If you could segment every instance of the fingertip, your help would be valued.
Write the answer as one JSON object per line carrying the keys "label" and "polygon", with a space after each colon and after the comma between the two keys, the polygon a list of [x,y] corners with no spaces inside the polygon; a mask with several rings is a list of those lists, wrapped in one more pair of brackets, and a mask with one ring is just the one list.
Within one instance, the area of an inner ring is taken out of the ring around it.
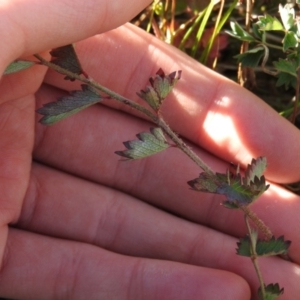
{"label": "fingertip", "polygon": [[[0,66],[1,71],[2,61],[6,64],[15,59],[21,56],[25,56],[40,52],[45,50],[64,45],[86,38],[95,34],[107,31],[117,27],[127,22],[148,5],[152,1],[146,0],[130,1],[124,8],[124,1],[89,0],[84,2],[77,0],[53,1],[25,0],[27,1],[13,0],[0,2],[0,27],[6,29],[1,31],[2,45],[0,52],[1,59]],[[3,69],[7,66],[3,65]]]}
{"label": "fingertip", "polygon": [[200,267],[177,263],[161,262],[156,265],[152,263],[147,270],[147,288],[150,290],[145,290],[144,300],[148,294],[149,299],[171,299],[175,300],[186,299],[204,299],[215,300],[250,299],[251,293],[248,283],[241,277],[233,273],[221,270]]}

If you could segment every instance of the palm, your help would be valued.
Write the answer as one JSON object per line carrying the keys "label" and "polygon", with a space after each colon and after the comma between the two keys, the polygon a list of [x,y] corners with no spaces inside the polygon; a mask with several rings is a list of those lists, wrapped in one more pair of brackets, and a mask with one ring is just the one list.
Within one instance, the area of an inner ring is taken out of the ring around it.
{"label": "palm", "polygon": [[[237,238],[245,233],[242,217],[220,207],[219,202],[210,195],[202,196],[189,190],[185,182],[196,177],[199,171],[176,148],[140,162],[120,163],[112,151],[122,149],[122,141],[132,138],[138,132],[148,130],[150,124],[143,120],[103,106],[94,106],[62,123],[48,128],[36,122],[35,107],[54,100],[75,87],[58,75],[50,71],[42,84],[45,70],[39,67],[6,77],[1,81],[0,137],[0,203],[2,227],[0,245],[2,261],[0,295],[20,299],[105,299],[109,298],[122,299],[214,299],[212,295],[219,299],[249,299],[249,286],[254,290],[257,282],[252,265],[234,254]],[[192,147],[215,169],[225,171],[226,163],[196,145],[200,145],[227,160],[238,160],[248,164],[250,156],[266,155],[270,161],[268,177],[277,182],[299,180],[298,142],[300,134],[252,95],[241,90],[236,85],[213,73],[173,49],[130,26],[125,26],[106,35],[96,36],[79,44],[77,49],[81,56],[85,70],[94,78],[110,88],[130,98],[136,97],[135,93],[145,85],[148,77],[161,66],[168,72],[183,68],[184,80],[165,105],[164,115],[175,130],[196,144]],[[279,260],[267,260],[263,265],[267,282],[277,280],[287,290],[286,299],[298,293],[299,251],[297,214],[299,203],[297,196],[285,192],[280,188],[273,187],[255,207],[262,214],[268,209],[265,219],[278,236],[286,228],[286,238],[293,240],[291,252],[295,264]],[[88,11],[91,23],[83,22],[81,31],[71,25],[83,19],[80,14],[74,20],[75,4],[81,14],[82,2],[71,0],[70,20],[63,20],[66,27],[61,31],[61,15],[54,12],[43,31],[44,19],[38,26],[34,23],[26,36],[29,42],[21,47],[25,53],[13,51],[3,56],[2,69],[14,56],[27,55],[87,37],[120,24],[136,13],[139,7],[123,16],[123,1],[110,21],[97,30],[99,16],[96,9]],[[286,145],[296,145],[289,149],[288,162],[279,163]],[[220,120],[229,120],[230,127],[220,135]],[[28,13],[47,4],[46,0],[37,6],[28,6]],[[276,136],[281,142],[275,149],[271,142]],[[45,33],[51,27],[54,33],[46,40]],[[148,2],[139,0],[135,3],[141,7]],[[117,9],[119,1],[114,1],[114,6],[110,9]],[[61,5],[48,3],[51,9]],[[259,126],[262,119],[266,127]]]}

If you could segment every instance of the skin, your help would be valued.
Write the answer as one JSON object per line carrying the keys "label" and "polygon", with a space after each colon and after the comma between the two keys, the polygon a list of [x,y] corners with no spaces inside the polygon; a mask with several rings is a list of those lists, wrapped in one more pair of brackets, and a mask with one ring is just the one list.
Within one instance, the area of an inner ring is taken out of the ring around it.
{"label": "skin", "polygon": [[[138,132],[147,131],[151,124],[133,111],[108,101],[103,105],[96,105],[52,127],[46,127],[38,123],[35,109],[77,88],[80,84],[63,81],[62,76],[41,66],[37,66],[19,73],[2,77],[0,85],[0,255],[1,259],[0,282],[0,296],[18,299],[256,299],[257,279],[250,259],[235,255],[236,241],[246,233],[242,213],[225,209],[220,205],[222,197],[190,191],[186,182],[197,177],[200,170],[177,149],[171,149],[147,159],[133,162],[120,162],[114,151],[123,149],[122,141],[133,139]],[[258,98],[227,79],[207,69],[180,52],[130,25],[125,25],[109,32],[132,18],[151,1],[129,0],[124,9],[124,1],[72,1],[9,0],[0,2],[0,24],[2,41],[0,49],[0,72],[14,59],[40,53],[49,59],[48,49],[79,41],[76,48],[85,71],[103,85],[131,99],[142,102],[135,93],[144,87],[160,66],[168,73],[179,69],[183,71],[182,78],[164,104],[162,114],[173,129],[187,139],[193,148],[214,171],[225,171],[230,160],[247,166],[252,157],[266,156],[268,161],[266,176],[272,183],[271,187],[252,207],[271,229],[276,237],[283,235],[292,242],[290,249],[291,263],[276,257],[260,259],[260,265],[266,283],[277,282],[286,289],[281,299],[295,299],[300,292],[299,281],[300,277],[299,198],[275,184],[300,180],[300,136],[298,130],[279,116]]]}

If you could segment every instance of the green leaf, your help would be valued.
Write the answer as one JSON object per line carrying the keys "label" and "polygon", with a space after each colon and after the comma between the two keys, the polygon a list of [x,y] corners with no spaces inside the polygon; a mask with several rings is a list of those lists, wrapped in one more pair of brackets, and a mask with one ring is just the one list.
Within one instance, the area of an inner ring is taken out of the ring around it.
{"label": "green leaf", "polygon": [[23,60],[16,60],[9,65],[4,72],[4,75],[15,73],[26,69],[36,64],[36,62]]}
{"label": "green leaf", "polygon": [[[253,236],[253,240],[255,241],[255,249],[257,256],[274,256],[284,254],[286,254],[291,243],[291,241],[284,241],[283,235],[277,239],[273,236],[269,241],[257,239],[257,237]],[[249,237],[248,235],[245,237],[241,238],[239,242],[237,243],[238,247],[237,250],[237,254],[243,256],[251,257],[253,254],[251,250],[251,242]]]}
{"label": "green leaf", "polygon": [[292,6],[288,4],[283,7],[280,3],[279,5],[279,13],[285,30],[289,30],[294,26],[295,20],[295,12]]}
{"label": "green leaf", "polygon": [[[83,72],[81,65],[79,61],[73,45],[71,44],[68,45],[53,49],[50,53],[51,54],[53,58],[51,61],[52,63],[57,65],[64,69],[68,70],[69,71],[78,75],[82,74]],[[66,76],[65,79],[68,80],[74,81],[75,79]]]}
{"label": "green leaf", "polygon": [[249,67],[254,68],[258,66],[261,60],[264,55],[265,49],[262,47],[257,47],[236,56],[234,57],[238,59],[238,60],[242,65],[244,67]]}
{"label": "green leaf", "polygon": [[266,185],[264,176],[259,174],[267,164],[265,158],[259,158],[256,160],[252,159],[251,165],[248,166],[246,173],[246,177],[242,178],[238,170],[236,174],[231,174],[228,170],[226,174],[217,173],[212,175],[205,172],[202,172],[199,177],[187,182],[194,190],[203,192],[214,193],[224,195],[227,199],[222,203],[229,208],[238,208],[239,206],[248,205],[258,198],[262,193],[268,189],[269,185]]}
{"label": "green leaf", "polygon": [[246,31],[236,22],[230,22],[230,24],[232,31],[226,31],[228,34],[242,41],[250,42],[254,42],[255,40],[255,38]]}
{"label": "green leaf", "polygon": [[262,177],[264,172],[265,172],[267,165],[267,161],[265,157],[260,157],[255,160],[256,159],[252,159],[251,164],[248,164],[247,168],[246,168],[244,180],[244,184],[249,185],[253,182],[255,181],[255,177],[259,178]]}
{"label": "green leaf", "polygon": [[241,185],[241,178],[239,174],[237,175],[228,182],[228,177],[229,175],[217,173],[213,176],[204,172],[199,175],[199,177],[195,179],[188,182],[192,189],[203,192],[214,193],[224,195],[226,196],[226,201],[233,203],[237,203],[240,205],[246,205],[252,202],[252,200],[254,197],[251,190],[246,187]]}
{"label": "green leaf", "polygon": [[261,286],[258,290],[258,293],[259,299],[264,300],[274,300],[276,299],[284,293],[284,288],[280,288],[278,283],[274,284],[273,285],[272,283],[266,286],[265,285],[265,290],[266,294],[264,298],[261,291]]}
{"label": "green leaf", "polygon": [[245,205],[250,204],[257,195],[258,194],[254,195],[254,192],[246,186],[241,184],[241,178],[240,174],[238,174],[231,179],[229,185],[228,183],[224,183],[219,186],[217,190],[217,194],[222,194],[226,196],[226,202],[234,203],[238,203],[240,205]]}
{"label": "green leaf", "polygon": [[252,27],[252,29],[254,36],[260,40],[264,41],[265,39],[266,34],[265,31],[260,30],[260,26],[256,23],[254,23]]}
{"label": "green leaf", "polygon": [[300,49],[297,47],[296,51],[290,52],[292,53],[287,54],[286,59],[292,62],[296,67],[297,69],[300,65]]}
{"label": "green leaf", "polygon": [[286,90],[287,89],[290,87],[293,87],[295,90],[297,83],[297,78],[287,73],[283,73],[283,72],[277,75],[278,78],[276,84],[277,87],[284,85]]}
{"label": "green leaf", "polygon": [[284,28],[281,22],[275,17],[273,17],[269,15],[264,15],[266,16],[260,16],[258,17],[259,21],[256,23],[259,27],[260,30],[267,31],[283,31],[284,29]]}
{"label": "green leaf", "polygon": [[39,121],[45,125],[52,125],[57,122],[62,120],[92,105],[101,101],[101,97],[96,91],[96,90],[87,85],[82,85],[82,90],[70,92],[70,95],[59,98],[58,101],[45,104],[45,105],[37,110],[38,113],[45,116]]}
{"label": "green leaf", "polygon": [[278,71],[287,73],[297,78],[297,64],[293,61],[289,60],[285,60],[280,58],[278,61],[273,62],[273,63],[275,67]]}
{"label": "green leaf", "polygon": [[239,242],[237,242],[238,249],[237,247],[236,252],[236,253],[241,256],[251,257],[253,255],[251,249],[251,244],[249,236],[248,236],[241,238]]}
{"label": "green leaf", "polygon": [[294,32],[290,31],[286,33],[284,38],[283,41],[283,50],[285,51],[290,48],[293,48],[298,46],[298,41],[297,36]]}
{"label": "green leaf", "polygon": [[273,236],[270,240],[266,241],[264,240],[260,240],[257,242],[256,251],[259,256],[271,256],[283,254],[286,254],[291,243],[289,240],[285,241],[283,236],[281,236],[277,239]]}
{"label": "green leaf", "polygon": [[127,150],[119,151],[114,152],[119,155],[128,159],[134,159],[132,160],[144,158],[155,154],[160,152],[166,149],[170,146],[165,137],[162,130],[159,128],[151,128],[150,131],[152,133],[145,132],[137,134],[138,140],[128,141],[123,143]]}
{"label": "green leaf", "polygon": [[284,85],[286,89],[290,87],[291,86],[295,88],[297,84],[297,68],[298,64],[297,60],[289,59],[283,60],[285,59],[279,59],[278,61],[272,62],[279,73],[277,76],[278,78],[276,85],[276,86],[280,86]]}
{"label": "green leaf", "polygon": [[160,68],[157,72],[155,77],[149,79],[151,86],[147,86],[145,90],[141,90],[137,95],[148,103],[154,110],[158,110],[160,107],[163,101],[172,90],[174,86],[180,78],[181,76],[181,71],[178,71],[178,76],[176,77],[177,72],[173,72],[168,75],[165,75],[164,71]]}

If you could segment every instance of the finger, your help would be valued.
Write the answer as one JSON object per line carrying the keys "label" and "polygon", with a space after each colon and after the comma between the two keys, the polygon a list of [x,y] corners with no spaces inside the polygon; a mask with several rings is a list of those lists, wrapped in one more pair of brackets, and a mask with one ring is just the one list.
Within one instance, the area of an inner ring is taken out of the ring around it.
{"label": "finger", "polygon": [[7,64],[13,60],[21,56],[25,56],[59,46],[74,42],[83,39],[96,33],[107,31],[120,25],[126,22],[132,18],[152,1],[147,0],[125,1],[110,1],[102,0],[94,1],[90,0],[83,2],[78,0],[56,1],[22,0],[15,0],[11,1],[2,1],[0,5],[0,27],[6,29],[2,31],[2,40],[0,70],[3,71]]}
{"label": "finger", "polygon": [[[0,199],[0,208],[5,218],[0,220],[1,224],[6,224],[17,218],[21,208],[21,203],[27,188],[32,157],[33,142],[34,142],[35,99],[34,94],[42,82],[46,69],[39,66],[35,66],[29,70],[27,70],[18,74],[5,76],[1,81],[0,86],[0,147],[1,151],[0,162],[0,188],[2,192]],[[8,104],[7,100],[11,100]]]}
{"label": "finger", "polygon": [[[36,65],[32,67],[23,71],[3,76],[0,82],[0,104],[11,100],[15,100],[29,95],[33,95],[37,90],[40,86],[42,82],[46,72],[46,68],[44,66]],[[44,59],[49,59],[50,55],[46,54]],[[32,57],[30,57],[29,60],[32,60]]]}
{"label": "finger", "polygon": [[0,107],[0,147],[1,151],[0,160],[0,175],[1,179],[0,184],[1,193],[0,200],[0,208],[1,212],[0,217],[1,226],[5,225],[18,217],[23,199],[26,191],[29,178],[31,159],[34,137],[34,113],[35,101],[32,95],[27,96],[10,102],[3,103]]}
{"label": "finger", "polygon": [[[257,289],[257,279],[249,258],[235,255],[236,239],[216,231],[176,217],[139,201],[133,197],[117,191],[38,165],[34,165],[30,187],[27,194],[21,217],[17,225],[20,228],[51,236],[93,244],[124,255],[152,258],[198,265],[218,269],[224,269],[238,274],[248,281],[254,294]],[[298,285],[300,268],[294,264],[278,259],[269,259],[259,262],[265,282],[279,282],[280,286],[284,286],[288,297],[297,291]]]}
{"label": "finger", "polygon": [[[147,131],[150,125],[145,121],[103,106],[94,106],[54,127],[47,127],[37,124],[37,138],[34,153],[34,158],[44,163],[56,168],[119,190],[193,221],[201,223],[234,236],[244,236],[246,230],[242,214],[238,211],[224,209],[220,204],[224,199],[213,194],[193,192],[188,189],[187,181],[197,178],[200,170],[174,146],[161,153],[143,160],[124,162],[120,161],[114,152],[123,148],[122,141],[136,138],[135,133]],[[300,208],[299,197],[294,195],[272,185],[270,189],[254,204],[253,208],[272,230],[277,237],[284,234],[287,239],[293,240],[292,248],[293,258],[300,260],[296,250],[300,246],[297,234],[300,229],[297,214]],[[215,170],[219,172],[225,172],[227,165],[203,151],[193,146],[194,150]],[[56,97],[53,87],[45,86],[39,92],[37,97],[47,102],[47,97]],[[56,90],[57,94],[61,93]]]}
{"label": "finger", "polygon": [[[227,161],[240,162],[245,167],[252,159],[261,156],[266,156],[268,161],[268,168],[266,174],[270,180],[280,182],[292,182],[300,179],[300,162],[299,157],[300,135],[298,130],[255,96],[236,84],[197,63],[189,57],[138,29],[128,25],[100,36],[95,37],[77,45],[77,49],[85,69],[90,76],[103,85],[129,98],[144,103],[137,99],[136,92],[145,87],[149,78],[161,67],[168,73],[179,69],[183,70],[182,78],[176,86],[173,93],[166,100],[162,110],[162,114],[173,129],[192,141]],[[47,82],[64,89],[75,89],[70,84],[62,80],[61,76],[51,72],[47,78]],[[124,109],[122,105],[113,105],[115,107]],[[283,153],[289,153],[283,157]]]}
{"label": "finger", "polygon": [[66,241],[11,229],[9,236],[4,267],[1,271],[1,280],[0,291],[1,295],[17,299],[102,299],[214,299],[230,299],[249,299],[249,288],[243,279],[232,273],[170,262],[129,257],[111,253],[100,248],[77,242]]}

